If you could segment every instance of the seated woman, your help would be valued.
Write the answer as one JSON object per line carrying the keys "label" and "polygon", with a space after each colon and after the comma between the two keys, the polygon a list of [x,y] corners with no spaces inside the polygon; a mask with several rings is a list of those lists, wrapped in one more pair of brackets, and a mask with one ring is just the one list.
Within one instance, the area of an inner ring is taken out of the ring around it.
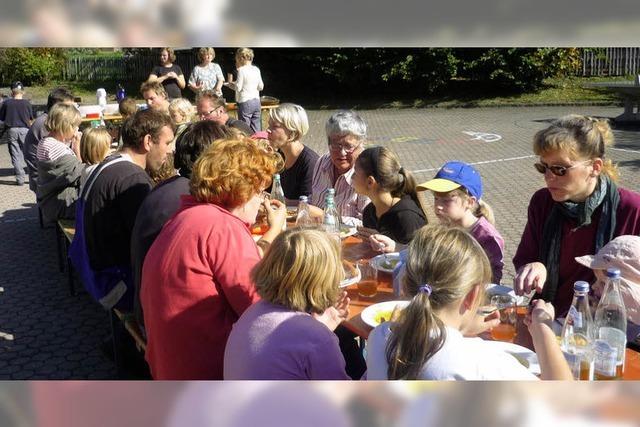
{"label": "seated woman", "polygon": [[251,273],[261,300],[246,310],[232,329],[225,351],[224,379],[237,380],[340,380],[349,379],[345,371],[345,361],[341,353],[337,336],[332,332],[347,315],[349,300],[344,292],[340,291],[339,284],[343,277],[339,245],[322,230],[294,228],[286,231],[277,237],[264,257]]}
{"label": "seated woman", "polygon": [[232,326],[247,308],[259,299],[249,273],[260,259],[260,252],[248,228],[254,223],[260,205],[265,207],[271,227],[260,240],[265,247],[279,234],[285,221],[287,211],[283,203],[263,200],[261,193],[269,184],[277,168],[276,156],[261,149],[251,139],[221,139],[207,148],[193,165],[190,183],[190,195],[182,196],[180,209],[165,225],[151,246],[144,260],[140,296],[148,342],[145,356],[154,379],[222,379],[224,348]]}
{"label": "seated woman", "polygon": [[284,170],[280,172],[281,182],[285,197],[289,201],[297,203],[300,196],[311,196],[313,171],[318,158],[318,154],[299,140],[306,135],[309,129],[307,114],[301,106],[284,102],[274,109],[270,110],[269,115],[268,139],[272,147],[282,153],[285,161]]}
{"label": "seated woman", "polygon": [[573,283],[579,280],[594,282],[594,275],[590,269],[575,262],[575,257],[596,253],[608,242],[619,235],[640,235],[640,194],[617,186],[617,170],[610,159],[606,158],[606,147],[614,142],[613,134],[607,121],[578,115],[570,115],[559,119],[534,135],[533,150],[540,160],[534,166],[544,176],[546,187],[536,192],[531,199],[528,210],[528,219],[518,248],[513,261],[516,271],[514,286],[517,294],[521,295],[535,289],[541,298],[554,304],[558,316],[563,318],[571,304],[573,293]]}
{"label": "seated woman", "polygon": [[[402,283],[404,294],[410,298],[410,303],[400,314],[397,322],[384,322],[373,330],[369,337],[367,349],[367,380],[393,379],[454,380],[514,380],[537,379],[513,357],[482,339],[469,337],[488,329],[489,323],[496,323],[496,318],[489,321],[476,313],[484,297],[484,289],[491,276],[491,268],[484,250],[469,233],[459,228],[432,225],[424,227],[417,232],[409,245],[405,279]],[[552,304],[537,300],[527,321],[541,368],[541,379],[573,379],[551,326],[554,313]]]}
{"label": "seated woman", "polygon": [[427,220],[418,201],[416,191],[416,184],[412,174],[401,166],[397,155],[385,147],[372,147],[364,150],[358,157],[356,161],[352,178],[352,186],[358,194],[368,197],[372,201],[363,210],[363,226],[376,231],[402,244],[407,244],[418,229],[427,224]]}
{"label": "seated woman", "polygon": [[37,199],[45,221],[56,221],[63,218],[71,219],[75,217],[76,203],[79,196],[79,188],[82,174],[85,168],[80,152],[80,144],[81,134],[78,130],[81,120],[81,116],[77,108],[69,104],[59,103],[50,108],[45,127],[49,134],[38,146],[36,156],[38,164]]}

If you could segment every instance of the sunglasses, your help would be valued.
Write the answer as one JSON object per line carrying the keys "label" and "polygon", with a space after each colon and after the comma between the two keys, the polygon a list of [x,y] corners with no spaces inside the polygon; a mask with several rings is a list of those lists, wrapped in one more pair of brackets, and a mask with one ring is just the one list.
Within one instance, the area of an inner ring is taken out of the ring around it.
{"label": "sunglasses", "polygon": [[570,166],[561,166],[555,165],[549,166],[541,162],[539,163],[534,163],[534,166],[537,171],[542,174],[545,174],[548,169],[551,173],[557,176],[565,176],[568,170],[572,169],[582,164],[589,163],[593,162],[590,160],[585,160],[587,161],[580,162]]}

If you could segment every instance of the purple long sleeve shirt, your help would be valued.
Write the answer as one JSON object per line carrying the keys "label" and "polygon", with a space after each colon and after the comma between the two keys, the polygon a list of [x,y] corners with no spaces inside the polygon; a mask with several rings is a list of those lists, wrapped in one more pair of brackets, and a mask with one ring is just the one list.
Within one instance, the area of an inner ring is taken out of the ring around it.
{"label": "purple long sleeve shirt", "polygon": [[337,337],[331,330],[307,313],[294,311],[282,306],[263,301],[259,301],[245,311],[234,325],[226,345],[224,361],[224,380],[350,380],[345,370],[345,361],[340,350]]}

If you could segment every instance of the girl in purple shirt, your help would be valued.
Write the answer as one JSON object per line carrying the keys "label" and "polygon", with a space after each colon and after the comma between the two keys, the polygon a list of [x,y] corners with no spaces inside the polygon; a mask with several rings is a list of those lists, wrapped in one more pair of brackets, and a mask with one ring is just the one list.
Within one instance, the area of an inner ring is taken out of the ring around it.
{"label": "girl in purple shirt", "polygon": [[262,300],[247,309],[234,325],[226,345],[224,360],[224,379],[237,380],[343,380],[350,379],[346,373],[344,358],[340,350],[338,337],[332,332],[348,315],[349,298],[338,288],[344,274],[340,256],[339,244],[321,230],[295,228],[286,231],[277,237],[264,257],[252,271],[252,279]]}
{"label": "girl in purple shirt", "polygon": [[441,223],[462,227],[470,232],[482,246],[490,261],[492,272],[492,281],[499,284],[502,277],[503,263],[504,240],[494,225],[494,216],[491,207],[481,199],[483,192],[481,177],[477,170],[467,163],[455,161],[445,163],[433,179],[417,186],[417,190],[431,190],[434,195],[434,205],[435,213]]}

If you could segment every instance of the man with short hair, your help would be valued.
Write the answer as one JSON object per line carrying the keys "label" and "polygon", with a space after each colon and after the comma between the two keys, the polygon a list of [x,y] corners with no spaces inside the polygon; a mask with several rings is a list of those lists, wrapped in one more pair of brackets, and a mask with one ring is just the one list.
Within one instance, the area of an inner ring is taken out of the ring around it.
{"label": "man with short hair", "polygon": [[168,113],[170,103],[165,89],[162,84],[157,81],[151,82],[143,82],[140,88],[140,92],[145,100],[149,108],[152,109],[163,112]]}
{"label": "man with short hair", "polygon": [[45,139],[49,134],[45,127],[45,123],[49,112],[56,103],[74,104],[74,98],[72,93],[67,89],[63,87],[56,87],[49,93],[47,101],[47,111],[36,118],[33,122],[25,138],[23,150],[24,154],[24,159],[27,166],[27,171],[29,175],[29,188],[35,193],[37,190],[38,167],[36,154],[39,143]]}
{"label": "man with short hair", "polygon": [[231,118],[228,114],[226,108],[226,102],[224,98],[216,95],[214,91],[210,90],[205,90],[198,94],[196,107],[198,116],[201,120],[209,120],[214,121],[221,125],[234,128],[239,130],[247,136],[251,136],[253,133],[250,127],[243,121]]}
{"label": "man with short hair", "polygon": [[[130,244],[132,231],[139,208],[152,188],[152,182],[145,171],[146,167],[153,170],[161,167],[167,156],[168,144],[174,139],[175,125],[169,115],[152,109],[138,112],[124,123],[122,131],[123,145],[121,151],[107,158],[95,169],[86,181],[87,192],[83,204],[82,229],[91,270],[99,277],[103,271],[105,277],[103,281],[120,287],[99,300],[104,306],[109,308],[116,306],[129,312],[133,307],[133,282],[131,272]],[[111,283],[110,275],[116,268],[121,276],[116,283]]]}
{"label": "man with short hair", "polygon": [[8,147],[15,174],[16,184],[22,186],[25,180],[25,163],[23,149],[26,135],[34,118],[33,110],[31,104],[28,100],[23,99],[24,88],[21,82],[17,81],[11,84],[12,98],[4,101],[0,106],[0,121],[3,121],[5,125],[5,137],[8,143]]}

